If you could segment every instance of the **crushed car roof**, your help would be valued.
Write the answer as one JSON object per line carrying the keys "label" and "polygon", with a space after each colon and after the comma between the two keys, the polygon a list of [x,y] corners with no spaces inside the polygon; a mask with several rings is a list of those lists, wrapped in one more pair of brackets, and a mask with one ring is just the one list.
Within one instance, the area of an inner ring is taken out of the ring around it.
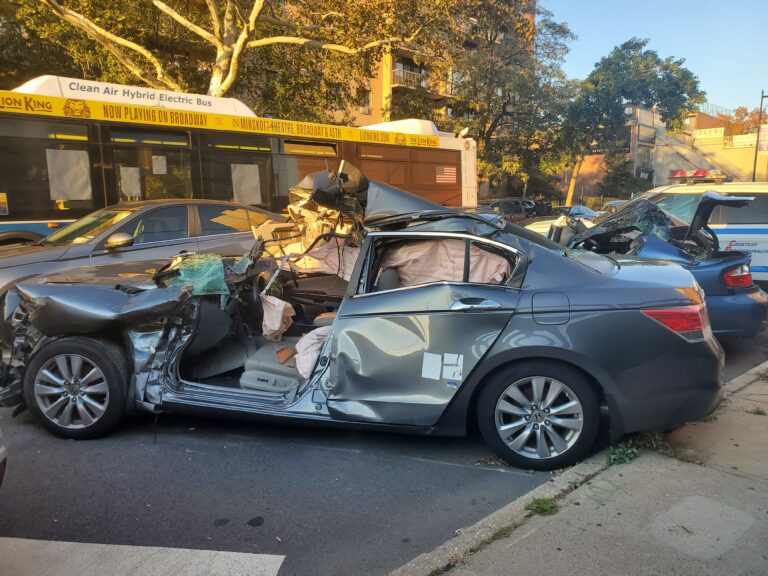
{"label": "crushed car roof", "polygon": [[470,213],[435,203],[383,182],[368,179],[353,166],[346,164],[346,173],[338,177],[333,172],[321,171],[308,175],[292,189],[307,192],[315,203],[343,212],[347,216],[357,220],[367,229],[400,229],[407,226],[411,230],[441,232],[462,232],[481,236],[485,236],[498,232],[502,225],[484,215]]}

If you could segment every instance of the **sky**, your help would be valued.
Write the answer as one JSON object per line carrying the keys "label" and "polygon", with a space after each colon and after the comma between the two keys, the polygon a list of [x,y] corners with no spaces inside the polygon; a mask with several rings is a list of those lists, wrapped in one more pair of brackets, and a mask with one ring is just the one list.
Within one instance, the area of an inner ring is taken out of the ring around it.
{"label": "sky", "polygon": [[759,105],[761,89],[768,93],[768,0],[640,0],[539,0],[540,5],[552,12],[555,21],[567,23],[578,38],[572,42],[563,68],[570,78],[585,78],[600,58],[608,54],[612,48],[635,36],[650,39],[649,48],[658,52],[660,57],[684,58],[686,67],[698,77],[701,89],[706,92],[708,102],[731,109],[744,104],[751,110]]}

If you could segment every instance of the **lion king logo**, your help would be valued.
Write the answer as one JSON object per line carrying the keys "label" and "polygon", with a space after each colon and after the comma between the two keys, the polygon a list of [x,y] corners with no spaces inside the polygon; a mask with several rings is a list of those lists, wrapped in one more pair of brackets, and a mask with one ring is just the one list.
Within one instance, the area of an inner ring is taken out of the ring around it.
{"label": "lion king logo", "polygon": [[63,109],[64,116],[78,118],[91,118],[91,111],[85,100],[77,99],[66,99]]}

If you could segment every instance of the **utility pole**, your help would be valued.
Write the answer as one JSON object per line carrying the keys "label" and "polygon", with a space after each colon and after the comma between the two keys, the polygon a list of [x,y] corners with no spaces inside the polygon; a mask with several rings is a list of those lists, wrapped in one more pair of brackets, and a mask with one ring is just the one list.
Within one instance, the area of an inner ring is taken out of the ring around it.
{"label": "utility pole", "polygon": [[756,144],[755,149],[753,168],[752,182],[756,182],[756,175],[760,141],[760,136],[762,123],[763,113],[763,101],[768,98],[768,94],[765,94],[763,90],[761,90],[761,96],[759,110]]}

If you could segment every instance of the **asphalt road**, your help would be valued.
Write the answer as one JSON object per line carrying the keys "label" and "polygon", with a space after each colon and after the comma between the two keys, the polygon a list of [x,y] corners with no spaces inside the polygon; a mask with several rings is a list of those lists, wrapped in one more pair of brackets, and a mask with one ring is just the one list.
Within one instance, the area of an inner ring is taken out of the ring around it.
{"label": "asphalt road", "polygon": [[[132,419],[119,432],[93,442],[64,441],[47,434],[26,412],[12,420],[10,410],[0,410],[0,424],[11,459],[5,483],[0,491],[0,536],[37,540],[181,548],[284,556],[280,575],[383,574],[447,540],[455,530],[471,524],[548,479],[549,475],[496,466],[487,460],[490,454],[476,435],[467,439],[421,438],[386,434],[285,427],[206,418],[161,415],[157,423],[146,417]],[[754,340],[723,343],[728,356],[726,374],[730,379],[768,358],[768,335],[763,334]]]}

